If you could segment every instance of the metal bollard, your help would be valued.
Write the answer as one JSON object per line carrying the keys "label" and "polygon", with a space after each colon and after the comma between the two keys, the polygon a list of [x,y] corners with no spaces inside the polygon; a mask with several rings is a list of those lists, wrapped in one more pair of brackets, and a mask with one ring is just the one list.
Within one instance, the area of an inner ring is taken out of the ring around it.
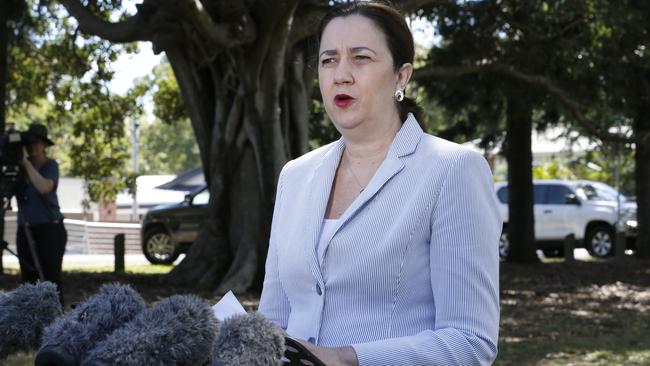
{"label": "metal bollard", "polygon": [[120,233],[115,235],[114,240],[114,273],[125,273],[125,233]]}
{"label": "metal bollard", "polygon": [[575,244],[575,238],[574,234],[570,234],[565,237],[564,242],[564,251],[565,263],[573,263],[575,260],[574,254]]}

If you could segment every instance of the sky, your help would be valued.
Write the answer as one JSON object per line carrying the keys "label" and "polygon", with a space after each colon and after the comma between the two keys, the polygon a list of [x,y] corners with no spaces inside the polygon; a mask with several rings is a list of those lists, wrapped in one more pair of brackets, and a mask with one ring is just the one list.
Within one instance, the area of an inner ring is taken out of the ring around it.
{"label": "sky", "polygon": [[[123,95],[133,86],[133,81],[137,78],[148,75],[152,72],[153,68],[159,63],[163,55],[162,53],[158,55],[154,55],[150,42],[138,42],[139,52],[136,54],[121,55],[116,62],[112,65],[115,72],[114,77],[109,86],[111,92]],[[135,14],[137,10],[135,4],[141,2],[140,0],[125,0],[122,2],[127,13],[131,14]],[[116,18],[121,14],[115,13]],[[112,19],[114,22],[118,19]]]}
{"label": "sky", "polygon": [[153,68],[160,62],[163,54],[154,55],[150,42],[139,42],[139,53],[135,54],[124,54],[120,56],[116,62],[112,65],[115,72],[114,77],[109,86],[112,92],[123,95],[133,86],[133,81],[137,78],[148,75],[152,72]]}

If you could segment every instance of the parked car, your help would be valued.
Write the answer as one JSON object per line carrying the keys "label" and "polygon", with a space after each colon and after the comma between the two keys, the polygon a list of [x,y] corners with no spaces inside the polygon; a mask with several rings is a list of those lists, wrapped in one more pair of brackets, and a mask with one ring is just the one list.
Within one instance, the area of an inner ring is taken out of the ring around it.
{"label": "parked car", "polygon": [[[617,228],[624,233],[627,249],[633,249],[636,235],[636,203],[629,200],[610,186],[601,182],[581,180],[538,180],[533,183],[534,224],[535,236],[538,247],[548,257],[563,256],[563,241],[570,233],[575,236],[577,246],[585,247],[592,256],[605,257],[612,255],[615,249],[615,232]],[[507,231],[508,219],[508,188],[506,183],[496,183],[495,189],[504,226],[500,242],[500,256],[505,257],[510,249]]]}
{"label": "parked car", "polygon": [[153,264],[172,264],[182,252],[186,252],[190,245],[196,240],[200,224],[207,214],[207,204],[209,200],[209,191],[205,185],[188,194],[183,201],[175,204],[161,205],[151,208],[144,217],[142,223],[141,238],[143,254]]}

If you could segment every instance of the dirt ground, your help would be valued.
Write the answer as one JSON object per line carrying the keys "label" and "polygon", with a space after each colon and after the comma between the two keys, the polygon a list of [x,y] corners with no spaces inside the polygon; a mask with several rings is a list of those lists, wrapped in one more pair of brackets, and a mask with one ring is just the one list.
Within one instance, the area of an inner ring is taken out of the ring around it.
{"label": "dirt ground", "polygon": [[[560,262],[525,265],[501,263],[501,324],[498,365],[650,365],[650,262],[630,258],[623,261],[609,261],[578,262],[568,265]],[[80,301],[95,293],[102,284],[110,282],[129,283],[150,302],[179,293],[195,293],[213,303],[219,298],[208,292],[194,292],[185,288],[166,285],[162,274],[126,274],[74,272],[65,272],[64,277],[65,297],[68,304]],[[19,285],[19,275],[14,272],[0,275],[0,290],[10,290]],[[256,308],[259,294],[254,293],[238,296],[249,310]]]}

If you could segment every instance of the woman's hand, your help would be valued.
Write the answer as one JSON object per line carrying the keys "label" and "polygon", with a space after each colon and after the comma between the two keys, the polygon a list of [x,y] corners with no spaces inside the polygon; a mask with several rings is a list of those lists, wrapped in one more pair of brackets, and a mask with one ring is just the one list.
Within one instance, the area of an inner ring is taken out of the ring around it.
{"label": "woman's hand", "polygon": [[339,347],[319,347],[302,340],[297,340],[324,363],[328,366],[358,366],[357,354],[351,346]]}
{"label": "woman's hand", "polygon": [[23,145],[22,150],[22,158],[20,162],[19,163],[24,167],[28,164],[32,165],[31,164],[31,163],[28,158],[29,158],[29,156],[26,148]]}
{"label": "woman's hand", "polygon": [[35,187],[38,192],[42,194],[46,194],[50,192],[54,189],[55,185],[53,180],[45,178],[41,175],[28,158],[28,154],[25,152],[22,159],[20,163],[24,168],[26,173],[27,180]]}
{"label": "woman's hand", "polygon": [[[307,341],[291,337],[293,339],[301,344],[311,352],[327,366],[358,366],[357,354],[351,346],[339,347],[319,347]],[[279,326],[277,327],[281,330],[285,337],[290,337],[287,332]]]}

